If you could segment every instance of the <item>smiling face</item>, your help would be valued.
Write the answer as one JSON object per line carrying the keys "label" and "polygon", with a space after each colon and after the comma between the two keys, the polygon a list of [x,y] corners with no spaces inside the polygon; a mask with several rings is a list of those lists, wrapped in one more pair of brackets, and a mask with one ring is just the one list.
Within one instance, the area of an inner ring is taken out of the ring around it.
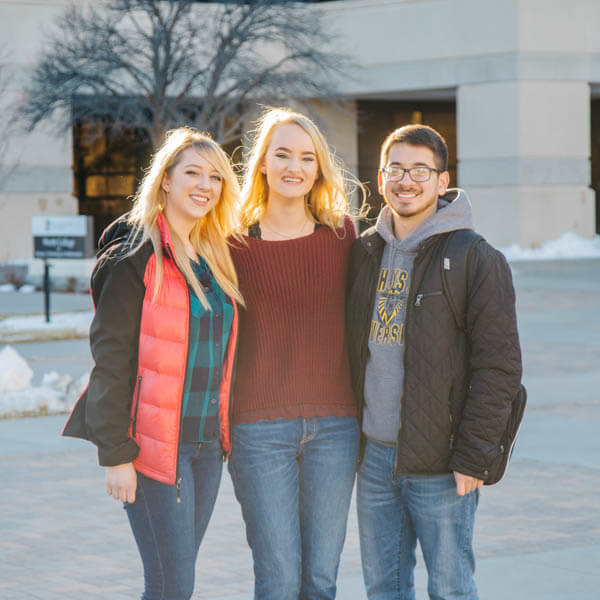
{"label": "smiling face", "polygon": [[299,125],[292,123],[286,123],[275,126],[261,166],[261,171],[266,177],[269,190],[269,201],[304,201],[305,196],[310,192],[319,173],[319,167],[314,144],[309,134]]}
{"label": "smiling face", "polygon": [[223,178],[219,171],[206,159],[197,152],[192,146],[182,151],[176,164],[164,176],[161,186],[166,194],[166,205],[164,211],[167,218],[171,224],[182,237],[186,238],[194,224],[212,210],[220,198],[223,186]]}
{"label": "smiling face", "polygon": [[[406,171],[401,180],[389,181],[380,170],[378,177],[379,191],[394,213],[394,219],[409,220],[417,226],[437,211],[437,198],[445,193],[449,183],[449,175],[447,171],[440,173],[432,172],[428,182],[413,182]],[[417,166],[423,166],[436,169],[433,151],[425,146],[416,146],[405,143],[395,143],[389,149],[386,162],[382,167],[396,166],[408,169]]]}

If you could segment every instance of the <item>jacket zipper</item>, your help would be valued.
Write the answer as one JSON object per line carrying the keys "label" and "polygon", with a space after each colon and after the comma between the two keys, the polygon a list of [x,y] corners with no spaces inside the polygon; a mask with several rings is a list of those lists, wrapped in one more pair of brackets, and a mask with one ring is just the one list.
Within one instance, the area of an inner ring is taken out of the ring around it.
{"label": "jacket zipper", "polygon": [[[394,464],[394,475],[397,476],[399,471],[399,457],[400,441],[405,413],[405,404],[407,379],[405,371],[402,388],[400,421],[397,438],[396,450]],[[425,296],[442,294],[441,290],[440,292],[433,292],[426,294],[419,294],[415,296],[414,302],[408,301],[406,306],[404,340],[408,339],[408,332],[410,321],[410,317],[413,305],[420,306],[421,301]],[[413,289],[413,284],[415,281],[415,275],[416,269],[423,256],[425,247],[429,245],[427,239],[419,248],[412,265],[408,292],[409,298]],[[403,363],[405,367],[406,353],[406,346],[405,344],[403,356]]]}
{"label": "jacket zipper", "polygon": [[424,298],[443,295],[443,291],[439,290],[441,291],[427,292],[429,293],[423,293],[416,295],[414,306],[419,307],[422,305],[422,302]]}
{"label": "jacket zipper", "polygon": [[132,428],[132,438],[135,439],[136,435],[137,416],[139,405],[140,393],[141,389],[142,377],[140,374],[137,379],[137,388],[135,406],[133,415]]}
{"label": "jacket zipper", "polygon": [[452,450],[454,446],[454,418],[452,410],[452,401],[454,384],[450,388],[448,403],[449,418],[451,429],[450,433],[449,444],[450,450]]}
{"label": "jacket zipper", "polygon": [[[231,453],[233,448],[233,423],[232,419],[233,409],[234,388],[237,369],[237,363],[239,340],[239,311],[238,313],[238,318],[236,335],[234,352],[232,369],[231,370],[231,377],[229,395],[228,415],[229,421],[228,425],[229,427],[229,440],[230,444],[229,455],[224,453],[223,459],[225,462]],[[236,302],[233,298],[231,302]]]}
{"label": "jacket zipper", "polygon": [[[182,479],[179,473],[180,438],[181,434],[182,408],[182,402],[183,398],[181,396],[178,408],[179,414],[178,416],[179,426],[176,457],[176,475],[177,503],[181,503],[181,491]],[[185,351],[185,368],[186,372],[185,375],[187,375],[187,361],[189,350],[189,338],[190,334],[189,329],[190,324],[189,313],[190,309],[189,302],[189,291],[188,294],[188,339]],[[173,263],[182,276],[187,288],[187,281],[184,275],[178,266],[169,243],[167,241],[166,246],[167,250]],[[185,378],[182,387],[182,394],[183,396],[185,385]]]}
{"label": "jacket zipper", "polygon": [[[410,281],[410,285],[408,293],[410,298],[413,289],[414,275],[419,262],[421,261],[425,250],[433,244],[435,236],[424,241],[419,247],[412,266]],[[397,475],[399,464],[398,452],[400,447],[400,439],[404,417],[405,402],[401,402],[401,407],[400,424],[398,432],[396,450],[394,462],[394,474]],[[421,294],[419,300],[419,304],[416,304],[418,297],[412,296],[416,300],[407,302],[405,321],[405,335],[407,337],[412,305],[420,306],[420,303],[426,295]],[[372,252],[373,241],[366,241],[367,251],[372,258],[374,256]],[[406,383],[407,379],[405,375],[403,383],[402,399],[406,398]],[[375,293],[371,294],[370,310],[372,315]],[[427,295],[441,295],[444,292],[433,292]],[[380,267],[381,254],[377,263],[377,267]],[[367,345],[368,343],[368,332],[367,334]]]}
{"label": "jacket zipper", "polygon": [[[406,375],[406,371],[404,371],[404,375],[402,387],[401,405],[400,407],[401,411],[397,439],[396,449],[394,463],[394,475],[397,476],[399,471],[399,459],[400,439],[404,421],[406,390],[406,383],[407,379]],[[404,330],[405,340],[408,331],[409,319],[413,303],[407,302],[405,318],[405,332]],[[418,261],[416,256],[413,262],[411,273],[409,292],[410,295],[414,278],[415,263]],[[405,367],[405,361],[406,345],[404,348],[402,360]]]}

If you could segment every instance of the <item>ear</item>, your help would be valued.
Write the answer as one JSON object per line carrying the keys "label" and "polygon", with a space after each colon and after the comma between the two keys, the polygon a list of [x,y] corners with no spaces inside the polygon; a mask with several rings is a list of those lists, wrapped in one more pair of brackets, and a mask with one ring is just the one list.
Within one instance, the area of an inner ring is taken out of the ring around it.
{"label": "ear", "polygon": [[444,171],[439,175],[438,184],[438,195],[443,196],[446,192],[449,185],[450,176],[448,171]]}
{"label": "ear", "polygon": [[169,174],[165,173],[161,182],[161,187],[164,192],[167,193],[170,191],[170,179]]}
{"label": "ear", "polygon": [[381,171],[379,169],[378,174],[378,188],[379,194],[383,196],[384,194],[384,188],[383,175]]}

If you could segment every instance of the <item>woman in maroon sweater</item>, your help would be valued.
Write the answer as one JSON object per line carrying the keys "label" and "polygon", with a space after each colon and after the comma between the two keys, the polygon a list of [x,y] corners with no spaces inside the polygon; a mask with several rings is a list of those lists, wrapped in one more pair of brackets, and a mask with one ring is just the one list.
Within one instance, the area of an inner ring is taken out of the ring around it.
{"label": "woman in maroon sweater", "polygon": [[240,340],[232,413],[234,428],[230,470],[247,529],[247,538],[253,552],[255,579],[255,600],[334,599],[336,590],[336,576],[345,533],[357,457],[359,435],[349,373],[344,326],[344,300],[349,253],[356,234],[348,213],[344,179],[316,125],[306,116],[282,109],[269,110],[261,119],[249,157],[242,194],[243,242],[233,244],[232,255],[247,308],[240,314]]}

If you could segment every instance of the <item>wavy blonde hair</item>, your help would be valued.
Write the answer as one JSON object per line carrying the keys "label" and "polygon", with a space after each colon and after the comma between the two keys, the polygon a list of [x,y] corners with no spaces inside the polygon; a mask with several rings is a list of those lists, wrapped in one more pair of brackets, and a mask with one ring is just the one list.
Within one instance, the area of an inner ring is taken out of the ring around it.
{"label": "wavy blonde hair", "polygon": [[245,171],[241,195],[242,199],[240,221],[241,228],[246,228],[258,221],[264,213],[268,197],[268,187],[266,176],[260,171],[274,130],[280,124],[295,124],[301,127],[310,137],[314,145],[319,169],[315,182],[306,199],[308,208],[313,216],[319,223],[331,227],[336,233],[343,225],[344,218],[349,209],[348,196],[343,168],[331,152],[323,135],[313,121],[305,115],[283,108],[269,108],[260,118],[255,129],[253,143],[249,153]]}
{"label": "wavy blonde hair", "polygon": [[[195,252],[205,260],[215,279],[224,292],[243,305],[243,299],[239,290],[237,277],[230,254],[227,240],[237,225],[237,210],[240,190],[238,180],[224,151],[209,135],[188,127],[181,127],[168,132],[164,143],[154,156],[134,198],[134,205],[128,216],[128,222],[133,225],[132,238],[136,240],[131,252],[135,251],[149,239],[152,243],[156,257],[157,271],[154,299],[156,299],[162,283],[163,271],[163,251],[157,220],[168,200],[167,195],[161,185],[165,174],[169,174],[178,163],[184,150],[192,147],[219,172],[223,179],[221,195],[214,208],[194,224],[190,234],[190,242]],[[211,308],[193,270],[190,258],[186,254],[182,241],[163,213],[173,240],[173,252],[177,265],[206,310]]]}

